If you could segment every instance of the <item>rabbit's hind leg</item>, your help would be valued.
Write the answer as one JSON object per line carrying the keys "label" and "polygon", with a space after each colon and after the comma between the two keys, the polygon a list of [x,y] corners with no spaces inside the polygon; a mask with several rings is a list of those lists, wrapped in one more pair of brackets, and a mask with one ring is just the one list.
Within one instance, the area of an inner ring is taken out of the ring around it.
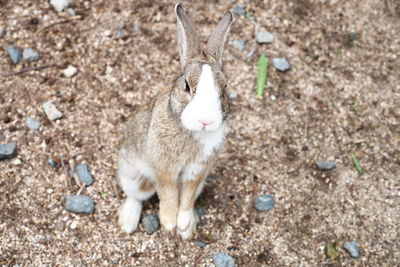
{"label": "rabbit's hind leg", "polygon": [[130,160],[125,157],[121,152],[118,162],[118,177],[120,185],[127,197],[121,205],[118,210],[119,224],[122,230],[127,233],[131,233],[136,230],[139,222],[142,209],[142,202],[150,198],[155,192],[155,187],[148,177],[150,168],[146,163],[138,159]]}

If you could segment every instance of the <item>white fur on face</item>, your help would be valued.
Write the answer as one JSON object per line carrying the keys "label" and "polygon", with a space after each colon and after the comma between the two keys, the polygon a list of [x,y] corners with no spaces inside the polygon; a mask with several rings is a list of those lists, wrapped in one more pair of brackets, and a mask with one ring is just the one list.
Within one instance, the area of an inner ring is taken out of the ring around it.
{"label": "white fur on face", "polygon": [[[219,90],[215,84],[213,74],[211,68],[208,64],[203,64],[195,95],[183,111],[181,115],[181,119],[183,126],[189,130],[196,131],[215,131],[222,125],[222,117],[221,102],[219,96]],[[209,123],[208,125],[204,126],[200,121]]]}

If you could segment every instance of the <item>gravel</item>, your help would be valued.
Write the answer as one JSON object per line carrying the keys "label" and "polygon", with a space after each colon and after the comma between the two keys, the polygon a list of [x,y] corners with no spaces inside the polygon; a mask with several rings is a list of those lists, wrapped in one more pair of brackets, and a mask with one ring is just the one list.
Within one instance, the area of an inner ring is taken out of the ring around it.
{"label": "gravel", "polygon": [[29,62],[35,61],[39,59],[39,53],[36,51],[30,48],[25,48],[23,51],[23,56],[22,56],[24,61]]}
{"label": "gravel", "polygon": [[233,40],[232,44],[234,48],[240,51],[244,50],[245,46],[245,40],[240,39],[238,40]]}
{"label": "gravel", "polygon": [[246,14],[245,6],[243,5],[236,5],[233,10],[233,14],[234,13],[237,15],[242,16]]}
{"label": "gravel", "polygon": [[344,247],[345,250],[354,258],[359,257],[360,247],[358,243],[354,241],[349,241],[351,242],[345,242]]}
{"label": "gravel", "polygon": [[22,56],[22,54],[20,50],[15,47],[11,46],[6,46],[5,49],[9,56],[13,64],[17,64],[20,60]]}
{"label": "gravel", "polygon": [[256,39],[257,43],[263,44],[264,43],[272,43],[274,39],[274,35],[270,32],[268,31],[261,31],[256,34]]}
{"label": "gravel", "polygon": [[315,163],[315,167],[319,170],[323,171],[327,171],[331,170],[336,167],[336,163],[333,161],[318,161]]}
{"label": "gravel", "polygon": [[0,144],[0,160],[12,158],[15,155],[16,151],[16,143],[14,142],[6,144]]}
{"label": "gravel", "polygon": [[160,226],[160,223],[159,218],[157,214],[152,214],[145,216],[142,221],[144,227],[146,232],[149,234],[151,234],[155,232]]}
{"label": "gravel", "polygon": [[93,179],[88,169],[88,165],[84,164],[81,164],[76,166],[76,171],[79,179],[81,183],[85,184],[87,186],[91,185],[93,183]]}
{"label": "gravel", "polygon": [[283,72],[290,69],[290,65],[288,61],[284,58],[273,58],[272,61],[273,66],[278,70]]}
{"label": "gravel", "polygon": [[71,0],[50,0],[50,3],[56,11],[60,12],[62,11],[69,6],[69,4],[73,1]]}
{"label": "gravel", "polygon": [[2,38],[5,34],[5,28],[1,27],[0,28],[0,38]]}
{"label": "gravel", "polygon": [[63,70],[63,74],[68,78],[70,78],[74,76],[77,72],[77,68],[71,65],[70,65],[65,69]]}
{"label": "gravel", "polygon": [[231,267],[235,266],[235,259],[229,255],[225,253],[220,252],[218,253],[213,254],[212,258],[216,267]]}
{"label": "gravel", "polygon": [[43,102],[42,106],[46,114],[48,119],[52,121],[53,121],[62,117],[63,115],[56,107],[51,101],[49,101],[44,103]]}
{"label": "gravel", "polygon": [[41,126],[40,122],[30,117],[26,119],[26,126],[32,130],[38,130]]}
{"label": "gravel", "polygon": [[255,200],[255,208],[259,211],[266,211],[272,209],[275,205],[272,195],[265,194],[260,196]]}
{"label": "gravel", "polygon": [[86,213],[88,214],[93,213],[94,209],[94,202],[91,197],[90,197],[86,195],[76,195],[78,196],[72,195],[67,195],[66,198],[65,208],[69,211],[75,213]]}

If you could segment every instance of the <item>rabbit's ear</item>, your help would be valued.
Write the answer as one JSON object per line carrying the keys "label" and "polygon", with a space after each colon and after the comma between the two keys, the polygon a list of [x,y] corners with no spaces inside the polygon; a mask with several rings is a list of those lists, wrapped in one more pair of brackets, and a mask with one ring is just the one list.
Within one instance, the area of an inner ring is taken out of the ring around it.
{"label": "rabbit's ear", "polygon": [[225,14],[211,34],[207,44],[206,51],[221,64],[222,64],[222,60],[223,50],[227,35],[230,29],[230,27],[233,21],[233,15],[231,11],[230,11]]}
{"label": "rabbit's ear", "polygon": [[177,19],[177,31],[178,45],[180,56],[181,65],[182,69],[183,69],[190,59],[197,55],[201,53],[200,42],[199,38],[194,27],[192,23],[189,19],[181,5],[182,4],[177,3],[175,7],[175,12]]}

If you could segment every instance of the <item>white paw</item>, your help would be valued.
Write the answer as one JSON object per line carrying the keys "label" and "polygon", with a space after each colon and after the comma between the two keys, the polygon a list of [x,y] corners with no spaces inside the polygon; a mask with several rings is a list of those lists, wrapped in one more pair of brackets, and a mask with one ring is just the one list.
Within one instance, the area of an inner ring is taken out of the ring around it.
{"label": "white paw", "polygon": [[169,223],[164,226],[167,231],[173,231],[175,227],[175,225],[170,223]]}
{"label": "white paw", "polygon": [[118,215],[119,219],[118,221],[120,226],[123,231],[129,234],[136,230],[139,222],[142,206],[141,202],[131,198],[127,198],[120,206],[118,210]]}
{"label": "white paw", "polygon": [[178,215],[177,224],[178,228],[178,232],[183,240],[191,239],[192,238],[194,233],[195,233],[197,223],[199,220],[197,215],[195,211],[191,210],[192,211],[187,211],[179,212]]}

